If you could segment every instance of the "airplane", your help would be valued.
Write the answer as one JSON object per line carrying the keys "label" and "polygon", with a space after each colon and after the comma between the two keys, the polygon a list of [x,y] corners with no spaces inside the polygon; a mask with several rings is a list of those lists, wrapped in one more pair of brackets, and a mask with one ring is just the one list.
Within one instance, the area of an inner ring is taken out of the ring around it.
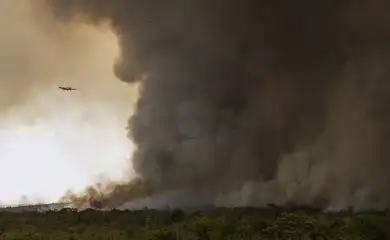
{"label": "airplane", "polygon": [[59,89],[66,91],[72,91],[77,90],[77,89],[70,87],[59,87]]}

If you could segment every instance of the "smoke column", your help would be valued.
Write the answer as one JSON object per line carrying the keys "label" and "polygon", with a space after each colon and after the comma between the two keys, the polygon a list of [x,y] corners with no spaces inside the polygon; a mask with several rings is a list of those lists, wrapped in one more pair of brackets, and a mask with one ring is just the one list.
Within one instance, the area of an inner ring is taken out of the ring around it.
{"label": "smoke column", "polygon": [[[80,191],[97,181],[102,181],[106,178],[119,181],[128,165],[126,159],[131,152],[132,147],[125,135],[128,115],[133,111],[133,103],[137,98],[136,89],[116,80],[111,64],[119,53],[117,38],[109,28],[103,24],[98,28],[85,24],[64,24],[56,21],[46,3],[32,0],[22,1],[5,0],[0,2],[0,180],[0,201],[2,205],[23,203],[50,202],[56,201],[68,190]],[[57,86],[69,86],[79,89],[71,93],[62,91]]]}
{"label": "smoke column", "polygon": [[[140,96],[135,113],[129,121],[129,137],[138,148],[131,159],[135,172],[140,176],[138,187],[144,185],[148,190],[141,193],[150,197],[124,203],[123,208],[144,205],[151,207],[212,204],[224,206],[261,206],[268,203],[285,204],[289,203],[312,204],[334,209],[352,206],[358,209],[390,207],[389,148],[389,51],[388,2],[379,0],[335,1],[300,1],[210,0],[188,1],[116,0],[46,0],[59,21],[95,24],[109,23],[119,39],[121,54],[114,67],[116,76],[129,84],[140,83]],[[117,195],[112,194],[105,199],[115,199]]]}

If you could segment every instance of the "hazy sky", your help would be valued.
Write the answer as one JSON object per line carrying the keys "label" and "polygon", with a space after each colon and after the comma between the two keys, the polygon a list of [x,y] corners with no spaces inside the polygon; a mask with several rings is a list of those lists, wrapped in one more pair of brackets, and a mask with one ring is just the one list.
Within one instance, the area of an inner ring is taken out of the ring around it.
{"label": "hazy sky", "polygon": [[[55,201],[68,189],[80,190],[103,175],[110,178],[118,179],[122,177],[126,167],[127,159],[132,150],[131,142],[126,138],[125,123],[132,111],[131,104],[136,98],[136,89],[116,79],[112,71],[112,65],[118,54],[117,38],[106,27],[96,28],[91,26],[76,24],[63,24],[55,20],[43,6],[38,6],[40,1],[28,0],[24,1],[4,0],[0,2],[0,175],[0,204],[17,204],[24,194],[31,201]],[[62,85],[78,88],[79,92],[61,92],[57,87]]]}

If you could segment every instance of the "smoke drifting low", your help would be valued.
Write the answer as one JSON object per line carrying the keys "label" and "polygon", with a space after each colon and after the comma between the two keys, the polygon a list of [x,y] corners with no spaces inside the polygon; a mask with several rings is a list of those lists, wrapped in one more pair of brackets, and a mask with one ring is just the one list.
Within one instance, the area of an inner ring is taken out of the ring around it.
{"label": "smoke drifting low", "polygon": [[[118,200],[117,193],[103,197],[107,201],[119,205],[137,196],[151,197],[140,201],[126,203],[123,207],[131,207],[146,204],[151,207],[169,205],[179,207],[186,204],[245,205],[260,206],[269,203],[283,204],[287,203],[318,204],[322,207],[340,208],[350,206],[357,208],[390,208],[389,141],[390,54],[389,49],[390,28],[386,25],[390,18],[385,10],[390,7],[388,2],[379,0],[336,1],[288,0],[270,1],[249,0],[233,1],[207,0],[191,1],[113,0],[109,1],[87,0],[46,0],[60,21],[75,19],[93,24],[108,21],[118,37],[121,51],[120,60],[115,64],[114,71],[121,80],[130,83],[141,82],[141,91],[135,114],[129,121],[129,137],[138,148],[132,159],[134,169],[141,179],[138,186],[148,187],[139,195],[128,194],[131,198]],[[118,192],[126,193],[129,188],[121,187]]]}

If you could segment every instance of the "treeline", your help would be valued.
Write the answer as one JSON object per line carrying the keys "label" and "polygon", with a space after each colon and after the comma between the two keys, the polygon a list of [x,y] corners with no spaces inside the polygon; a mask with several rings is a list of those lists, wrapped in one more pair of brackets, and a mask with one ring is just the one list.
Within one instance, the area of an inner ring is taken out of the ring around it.
{"label": "treeline", "polygon": [[383,240],[390,239],[390,212],[386,211],[379,212],[369,211],[354,214],[352,210],[335,213],[325,213],[317,209],[301,207],[286,209],[271,206],[267,208],[262,209],[254,208],[216,208],[205,211],[188,213],[178,210],[156,210],[122,211],[115,210],[109,211],[103,211],[87,210],[79,212],[72,209],[63,209],[59,211],[37,212],[0,212],[0,239],[28,240],[41,239],[60,240],[81,239],[90,240],[105,239],[120,240],[129,239],[133,240],[176,239],[188,240],[213,239],[328,239],[334,240],[340,239],[358,239]]}

